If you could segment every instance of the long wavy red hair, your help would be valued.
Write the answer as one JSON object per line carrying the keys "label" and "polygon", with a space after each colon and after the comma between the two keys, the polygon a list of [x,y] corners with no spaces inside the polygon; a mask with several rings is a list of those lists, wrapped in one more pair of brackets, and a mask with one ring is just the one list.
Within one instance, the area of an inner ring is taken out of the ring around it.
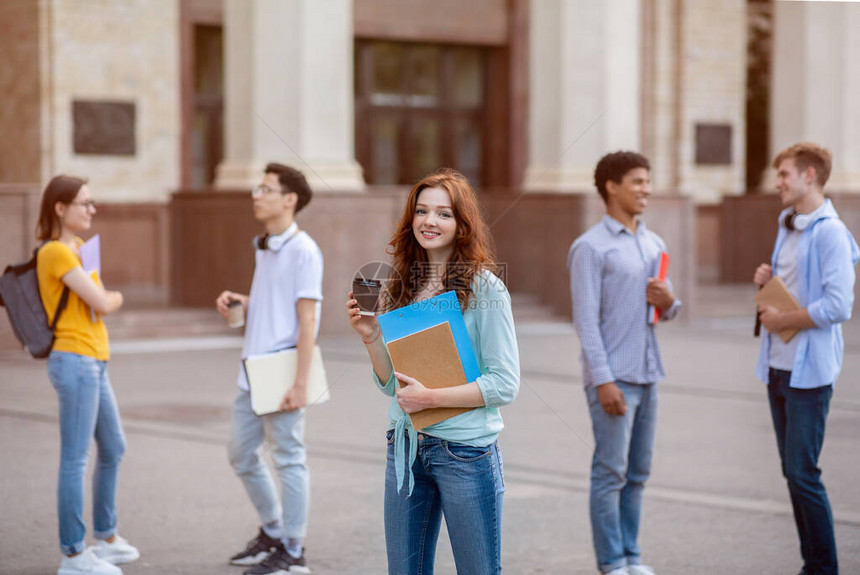
{"label": "long wavy red hair", "polygon": [[393,258],[393,270],[386,287],[386,296],[383,301],[384,308],[388,310],[404,306],[412,302],[426,281],[429,261],[426,250],[420,246],[413,232],[413,223],[419,194],[426,188],[439,188],[445,190],[450,197],[457,226],[453,252],[448,261],[442,278],[445,291],[455,290],[461,307],[464,311],[472,295],[472,283],[474,276],[483,269],[494,271],[496,267],[491,235],[483,217],[477,195],[465,176],[453,169],[443,168],[425,177],[416,183],[409,193],[404,211],[389,244],[388,252]]}

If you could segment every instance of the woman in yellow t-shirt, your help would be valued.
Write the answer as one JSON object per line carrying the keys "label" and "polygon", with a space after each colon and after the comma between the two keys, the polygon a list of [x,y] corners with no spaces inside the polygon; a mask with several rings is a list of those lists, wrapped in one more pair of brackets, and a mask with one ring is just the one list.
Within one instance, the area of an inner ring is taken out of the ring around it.
{"label": "woman in yellow t-shirt", "polygon": [[[118,468],[126,447],[117,405],[107,372],[109,351],[107,331],[101,317],[119,309],[123,302],[122,293],[104,289],[96,272],[87,272],[82,267],[79,250],[83,242],[77,235],[89,230],[96,210],[85,180],[67,176],[56,176],[50,181],[43,194],[38,225],[38,239],[44,241],[37,255],[37,274],[42,301],[51,322],[64,288],[70,289],[68,302],[56,326],[54,347],[48,359],[48,375],[58,395],[61,448],[58,493],[58,506],[60,545],[63,556],[57,575],[88,573],[95,575],[121,575],[121,570],[114,564],[135,561],[139,556],[138,550],[117,534],[117,524],[115,498]],[[84,479],[93,437],[97,444],[98,463],[94,470],[93,511],[95,546],[86,547],[83,517]]]}

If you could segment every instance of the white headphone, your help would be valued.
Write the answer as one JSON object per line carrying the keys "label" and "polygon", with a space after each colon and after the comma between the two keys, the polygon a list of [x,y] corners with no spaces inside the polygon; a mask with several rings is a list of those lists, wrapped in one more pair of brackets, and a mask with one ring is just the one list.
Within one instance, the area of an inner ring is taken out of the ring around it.
{"label": "white headphone", "polygon": [[784,218],[783,222],[786,228],[791,231],[797,230],[802,232],[808,227],[812,219],[812,214],[799,213],[792,210]]}

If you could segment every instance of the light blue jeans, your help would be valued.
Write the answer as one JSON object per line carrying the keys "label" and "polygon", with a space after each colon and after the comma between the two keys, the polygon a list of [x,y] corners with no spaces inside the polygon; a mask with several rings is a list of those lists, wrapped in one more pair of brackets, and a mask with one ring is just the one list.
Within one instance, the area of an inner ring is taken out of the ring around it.
{"label": "light blue jeans", "polygon": [[[306,536],[310,496],[310,473],[306,463],[306,449],[304,441],[304,409],[258,416],[252,411],[249,392],[240,389],[234,402],[232,431],[229,449],[229,460],[236,474],[241,479],[262,523],[272,537],[300,539]],[[281,484],[280,499],[272,476],[262,457],[265,451],[269,451]]]}
{"label": "light blue jeans", "polygon": [[60,546],[62,553],[70,555],[82,552],[85,548],[86,529],[83,520],[84,480],[93,437],[97,445],[97,459],[93,479],[93,508],[94,536],[101,539],[109,538],[116,533],[117,519],[115,498],[119,465],[126,448],[126,443],[115,398],[108,375],[106,362],[74,353],[53,351],[48,360],[49,378],[58,395],[61,449],[57,496],[59,524]]}
{"label": "light blue jeans", "polygon": [[406,487],[398,494],[394,462],[393,431],[389,431],[385,485],[385,530],[389,575],[433,575],[437,541],[443,513],[445,518],[458,575],[494,575],[501,572],[501,526],[504,488],[501,452],[496,442],[486,447],[473,447],[418,433],[418,453],[412,468],[415,480],[413,492],[408,496]]}
{"label": "light blue jeans", "polygon": [[644,484],[649,476],[655,435],[658,400],[657,384],[632,384],[618,381],[618,385],[624,395],[628,410],[624,416],[608,415],[598,400],[597,386],[589,386],[586,390],[595,443],[591,475],[590,502],[590,515],[594,546],[599,570],[604,573],[629,565],[641,564],[640,550],[637,541]]}

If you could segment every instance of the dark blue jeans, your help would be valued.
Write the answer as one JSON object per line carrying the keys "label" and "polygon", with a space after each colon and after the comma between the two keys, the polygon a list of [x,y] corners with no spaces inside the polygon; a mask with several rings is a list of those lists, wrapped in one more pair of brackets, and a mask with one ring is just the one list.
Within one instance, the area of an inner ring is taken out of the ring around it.
{"label": "dark blue jeans", "polygon": [[825,488],[820,478],[821,472],[818,461],[824,439],[826,419],[833,390],[832,385],[810,389],[790,388],[789,383],[792,372],[774,369],[769,370],[768,394],[783,474],[787,481],[796,524],[799,536],[801,553],[804,561],[804,575],[838,575],[838,567],[832,513]]}

